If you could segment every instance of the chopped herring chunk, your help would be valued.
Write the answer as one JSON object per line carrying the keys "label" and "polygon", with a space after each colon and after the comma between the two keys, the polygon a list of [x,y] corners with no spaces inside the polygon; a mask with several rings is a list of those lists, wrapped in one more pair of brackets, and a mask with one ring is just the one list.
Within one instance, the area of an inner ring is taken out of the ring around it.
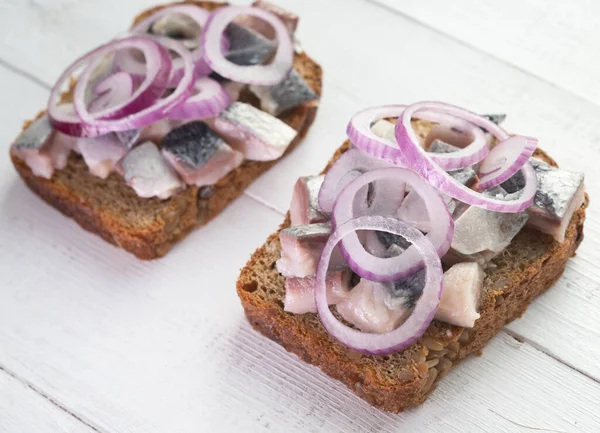
{"label": "chopped herring chunk", "polygon": [[250,90],[259,98],[261,109],[272,115],[277,116],[287,109],[318,99],[318,97],[311,87],[306,82],[294,68],[285,79],[281,83],[271,86],[250,85]]}
{"label": "chopped herring chunk", "polygon": [[388,305],[391,297],[389,288],[387,284],[376,283],[365,279],[361,279],[358,285],[352,289],[346,299],[335,306],[339,314],[347,321],[355,326],[363,332],[382,333],[390,332],[399,326],[410,315],[411,310],[403,307],[393,308],[389,308]]}
{"label": "chopped herring chunk", "polygon": [[[537,180],[537,189],[534,199],[534,203],[528,210],[530,217],[527,226],[551,235],[559,242],[564,242],[566,230],[574,213],[583,203],[585,199],[584,188],[584,174],[553,167],[535,158],[529,158],[535,171]],[[501,185],[510,193],[516,193],[523,188],[524,183],[523,176],[519,172]]]}
{"label": "chopped herring chunk", "polygon": [[177,190],[183,185],[176,173],[164,159],[155,144],[151,142],[146,142],[132,149],[120,163],[120,169],[127,184],[135,190],[138,196],[145,198],[156,197],[163,199],[167,199]]}
{"label": "chopped herring chunk", "polygon": [[384,119],[380,119],[372,125],[371,129],[374,134],[391,142],[390,144],[396,144],[395,129],[395,125],[391,122]]}
{"label": "chopped herring chunk", "polygon": [[[315,276],[307,276],[309,277],[299,278],[291,277],[286,279],[285,286],[285,290],[284,311],[296,314],[313,313],[317,312],[316,305],[314,299],[314,290]],[[336,270],[328,273],[326,277],[326,294],[329,305],[334,305],[343,301],[348,296],[351,273],[346,270]]]}
{"label": "chopped herring chunk", "polygon": [[240,102],[235,102],[213,120],[213,129],[233,148],[243,153],[248,160],[266,161],[280,158],[288,147],[296,137],[297,132],[279,119],[248,104]]}
{"label": "chopped herring chunk", "polygon": [[[250,16],[247,20],[242,18],[239,22],[235,22],[228,25],[225,33],[230,43],[228,52],[226,58],[233,63],[243,66],[247,66],[263,64],[275,51],[276,45],[274,41],[270,40],[259,32],[263,27],[262,25],[263,21],[254,19]],[[249,26],[260,26],[256,31]]]}
{"label": "chopped herring chunk", "polygon": [[32,171],[34,175],[48,179],[52,177],[55,168],[64,168],[71,149],[71,138],[61,133],[55,133],[50,123],[48,116],[45,114],[39,118],[32,122],[17,138],[11,147],[11,153],[24,161]]}
{"label": "chopped herring chunk", "polygon": [[193,184],[197,186],[213,185],[243,162],[243,155],[239,152],[232,150],[204,121],[192,121],[172,130],[162,140],[162,152],[164,156],[187,184]]}
{"label": "chopped herring chunk", "polygon": [[495,253],[499,253],[510,244],[512,240],[524,226],[528,219],[528,215],[526,212],[514,213],[509,213],[495,212],[475,206],[470,206],[455,220],[454,229],[454,238],[451,245],[451,250],[464,255],[470,255],[489,251]]}
{"label": "chopped herring chunk", "polygon": [[[292,227],[284,229],[280,232],[281,256],[276,265],[279,272],[286,277],[301,277],[314,276],[316,272],[316,267],[322,251],[327,240],[331,233],[331,223],[319,223]],[[342,260],[333,258],[330,267]]]}
{"label": "chopped herring chunk", "polygon": [[91,138],[78,138],[76,144],[76,150],[80,153],[89,169],[90,173],[103,179],[107,178],[110,173],[121,159],[127,154],[128,149],[114,133],[110,133],[102,136]]}
{"label": "chopped herring chunk", "polygon": [[435,315],[435,319],[441,321],[458,326],[472,328],[475,322],[480,316],[477,312],[481,295],[485,273],[482,267],[476,263],[458,263],[445,272],[443,278],[443,289],[439,307]]}
{"label": "chopped herring chunk", "polygon": [[324,175],[319,176],[309,176],[299,178],[294,187],[290,208],[291,224],[293,226],[324,222],[329,218],[319,210],[318,201],[318,197],[319,191],[324,180]]}

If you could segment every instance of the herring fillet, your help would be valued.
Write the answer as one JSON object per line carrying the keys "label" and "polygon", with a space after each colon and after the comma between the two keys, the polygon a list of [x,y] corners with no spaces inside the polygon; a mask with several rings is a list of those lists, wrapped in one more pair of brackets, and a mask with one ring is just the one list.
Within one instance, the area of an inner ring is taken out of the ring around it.
{"label": "herring fillet", "polygon": [[240,102],[234,102],[218,116],[212,120],[212,127],[231,147],[243,153],[246,159],[258,161],[268,161],[277,159],[281,156],[296,137],[297,132],[292,128],[279,119],[248,104]]}
{"label": "herring fillet", "polygon": [[170,131],[162,140],[162,152],[165,157],[187,184],[193,184],[197,186],[213,185],[243,162],[243,155],[229,147],[204,121],[192,121]]}

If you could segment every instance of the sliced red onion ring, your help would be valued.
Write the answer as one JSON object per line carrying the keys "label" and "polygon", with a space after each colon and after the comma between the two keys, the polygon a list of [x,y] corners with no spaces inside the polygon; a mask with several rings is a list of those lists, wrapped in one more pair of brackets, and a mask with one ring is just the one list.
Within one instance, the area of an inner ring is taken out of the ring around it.
{"label": "sliced red onion ring", "polygon": [[[421,197],[425,204],[432,226],[427,238],[433,246],[440,257],[448,251],[453,238],[454,228],[454,222],[443,200],[436,189],[411,170],[395,167],[377,169],[363,174],[345,187],[336,200],[332,215],[332,223],[334,228],[360,215],[355,215],[354,208],[354,201],[358,192],[371,183],[383,180],[394,180],[398,183],[411,185],[411,194],[416,193]],[[417,250],[411,247],[398,256],[387,258],[378,257],[369,253],[360,242],[358,236],[354,233],[344,238],[341,246],[342,253],[347,261],[350,268],[358,275],[371,281],[384,282],[394,281],[411,276],[423,266]],[[382,216],[395,217],[399,206],[395,210],[387,209],[388,213]],[[393,196],[386,198],[390,201],[394,200]],[[375,210],[378,215],[382,210]]]}
{"label": "sliced red onion ring", "polygon": [[141,50],[144,54],[147,63],[146,76],[144,80],[130,98],[116,106],[101,111],[94,114],[93,118],[117,118],[143,109],[154,103],[164,92],[171,68],[171,60],[167,50],[155,41],[149,38],[141,37],[130,37],[113,41],[91,51],[75,61],[66,69],[58,80],[51,93],[48,104],[48,113],[52,124],[57,130],[73,136],[96,136],[111,131],[95,131],[89,128],[73,112],[69,107],[70,104],[59,104],[61,93],[65,83],[70,79],[74,72],[83,66],[88,65],[76,85],[74,99],[79,98],[79,105],[85,106],[85,92],[91,77],[97,65],[103,62],[105,56],[119,50],[133,48]]}
{"label": "sliced red onion ring", "polygon": [[[323,325],[332,336],[345,346],[363,353],[381,355],[392,353],[407,348],[422,336],[432,321],[438,308],[442,290],[442,269],[439,257],[433,246],[419,231],[407,224],[395,219],[378,216],[367,216],[350,220],[337,228],[332,234],[325,245],[317,267],[315,285],[315,302],[320,319]],[[390,332],[382,334],[365,333],[347,326],[341,322],[332,314],[327,303],[326,282],[326,277],[330,259],[333,251],[337,244],[348,235],[354,233],[359,230],[375,230],[387,232],[404,237],[422,257],[425,269],[425,285],[421,296],[417,302],[412,313],[402,325]]]}
{"label": "sliced red onion ring", "polygon": [[480,127],[485,129],[501,141],[505,140],[510,137],[502,128],[485,118],[461,108],[438,102],[422,102],[407,107],[396,125],[396,138],[400,149],[395,149],[385,146],[367,145],[365,150],[369,153],[388,161],[409,166],[441,191],[454,198],[468,204],[485,208],[491,211],[513,213],[522,211],[531,205],[536,191],[536,181],[535,172],[528,162],[521,168],[525,181],[525,185],[519,197],[513,200],[506,201],[485,196],[468,188],[457,182],[447,173],[437,165],[421,147],[417,136],[411,125],[411,119],[415,113],[423,111],[429,112],[434,111],[461,118]]}
{"label": "sliced red onion ring", "polygon": [[373,157],[359,149],[355,148],[351,148],[341,155],[327,172],[323,183],[319,191],[318,202],[320,210],[327,213],[331,213],[339,193],[352,181],[365,172],[379,168],[388,167],[392,166],[390,163]]}
{"label": "sliced red onion ring", "polygon": [[168,117],[172,119],[201,119],[213,117],[218,115],[230,105],[232,101],[229,95],[218,82],[207,77],[203,77],[196,80],[195,87],[196,94],[191,96],[182,104],[174,108],[168,113]]}
{"label": "sliced red onion ring", "polygon": [[496,145],[481,163],[478,170],[480,190],[484,190],[502,183],[511,177],[520,170],[533,154],[537,146],[538,140],[534,138],[521,136],[512,136]]}
{"label": "sliced red onion ring", "polygon": [[[444,154],[429,154],[430,158],[444,170],[456,170],[470,166],[484,159],[489,152],[488,144],[484,132],[477,126],[460,118],[432,110],[415,113],[415,118],[441,123],[446,126],[460,130],[474,138],[472,143],[458,151]],[[367,149],[384,145],[397,148],[397,143],[378,136],[371,130],[371,126],[380,119],[391,117],[400,117],[406,108],[405,104],[385,106],[370,108],[357,113],[351,120],[348,126],[347,133],[352,142],[360,148],[370,153]]]}
{"label": "sliced red onion ring", "polygon": [[[272,85],[277,84],[284,80],[293,67],[294,52],[292,39],[286,27],[281,20],[274,15],[262,9],[240,6],[231,6],[218,9],[210,17],[203,30],[202,41],[206,61],[211,68],[220,75],[238,82],[261,85]],[[264,65],[241,66],[233,63],[226,58],[219,43],[228,25],[236,18],[243,15],[247,15],[261,19],[267,22],[274,28],[278,44],[276,53],[271,63]]]}
{"label": "sliced red onion ring", "polygon": [[[161,9],[143,20],[137,24],[130,30],[130,34],[141,35],[147,35],[153,24],[160,18],[173,13],[179,13],[188,16],[196,22],[202,30],[206,25],[211,13],[205,9],[194,5],[179,4]],[[136,59],[130,51],[119,51],[115,57],[115,64],[118,69],[136,75],[143,75],[145,70],[145,64]],[[208,76],[212,71],[204,59],[204,53],[202,45],[199,39],[198,47],[190,52],[191,57],[194,64],[197,77]],[[180,58],[175,58],[173,62],[172,75],[169,81],[169,87],[175,87],[184,75],[184,61]],[[228,47],[228,40],[225,38],[221,38],[221,49],[225,51]]]}
{"label": "sliced red onion ring", "polygon": [[160,38],[159,43],[180,55],[184,62],[184,74],[176,89],[167,97],[159,100],[153,105],[138,111],[129,112],[127,116],[115,119],[104,120],[89,112],[84,101],[85,89],[83,85],[89,77],[93,64],[86,68],[76,86],[74,94],[74,108],[81,121],[84,132],[88,136],[102,135],[108,132],[128,130],[141,128],[164,118],[170,110],[184,102],[193,93],[194,83],[194,65],[188,50],[180,43],[167,38]]}
{"label": "sliced red onion ring", "polygon": [[123,72],[118,72],[109,76],[101,81],[94,87],[93,92],[98,97],[90,103],[89,107],[90,113],[98,113],[111,107],[113,107],[126,101],[134,94],[134,80],[130,74]]}

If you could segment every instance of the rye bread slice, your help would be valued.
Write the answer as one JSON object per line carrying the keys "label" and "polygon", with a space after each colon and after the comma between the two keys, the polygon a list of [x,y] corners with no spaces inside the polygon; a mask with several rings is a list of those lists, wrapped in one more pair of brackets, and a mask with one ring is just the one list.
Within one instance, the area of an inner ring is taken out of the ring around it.
{"label": "rye bread slice", "polygon": [[[14,166],[29,188],[49,204],[73,219],[83,228],[100,236],[105,240],[132,253],[141,259],[154,259],[164,256],[178,240],[183,238],[194,229],[205,224],[215,217],[230,203],[238,197],[257,177],[277,163],[277,160],[264,162],[247,161],[224,177],[213,188],[189,186],[167,200],[141,198],[128,186],[120,175],[113,173],[106,179],[101,179],[91,174],[81,156],[71,152],[66,169],[56,171],[51,179],[45,179],[34,175],[24,161],[11,154]],[[284,156],[293,150],[305,136],[315,117],[318,105],[313,100],[282,113],[279,118],[297,131],[297,136],[287,150]],[[295,68],[317,94],[321,96],[322,72],[321,67],[304,53],[295,53],[294,62]],[[212,11],[227,4],[207,1],[186,1]],[[143,12],[135,19],[136,23],[156,11],[169,5],[161,5]],[[240,99],[257,106],[258,100],[249,92],[245,92]],[[25,121],[24,128],[30,123]]]}
{"label": "rye bread slice", "polygon": [[[340,344],[323,328],[316,314],[295,315],[284,311],[285,278],[278,273],[275,263],[280,256],[279,232],[272,234],[264,245],[253,254],[237,280],[237,290],[248,320],[255,329],[307,362],[320,367],[325,373],[347,385],[355,394],[381,409],[396,413],[423,402],[450,368],[471,353],[480,354],[483,347],[507,323],[523,315],[532,299],[551,287],[561,276],[569,258],[573,256],[583,237],[583,226],[588,199],[586,194],[586,201],[575,213],[569,225],[564,243],[560,244],[547,235],[531,229],[522,230],[503,253],[492,261],[498,267],[486,270],[482,300],[479,310],[481,317],[470,330],[434,320],[423,337],[406,350],[385,356],[363,355]],[[552,165],[557,165],[546,153],[538,149],[534,155]],[[324,171],[350,146],[347,141],[335,154]],[[428,128],[416,123],[416,130],[423,136]],[[290,226],[289,213],[279,230]]]}

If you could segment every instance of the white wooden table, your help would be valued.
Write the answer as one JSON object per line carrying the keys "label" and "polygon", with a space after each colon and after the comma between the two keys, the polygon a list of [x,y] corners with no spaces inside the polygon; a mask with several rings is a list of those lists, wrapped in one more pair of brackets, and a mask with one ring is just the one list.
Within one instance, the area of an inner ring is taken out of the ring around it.
{"label": "white wooden table", "polygon": [[[142,262],[85,232],[34,196],[20,181],[8,159],[8,146],[22,123],[45,105],[51,85],[69,61],[125,29],[136,12],[152,5],[151,0],[0,0],[0,141],[6,145],[0,159],[0,432],[162,433],[263,431],[525,432],[529,431],[600,432],[600,222],[597,218],[600,177],[600,35],[598,31],[599,1],[505,0],[497,3],[472,0],[280,0],[279,4],[301,14],[300,38],[307,52],[322,64],[325,74],[322,107],[304,144],[255,182],[246,193],[213,222],[190,236],[161,261]],[[317,172],[344,138],[345,125],[353,112],[368,105],[409,102],[426,99],[445,100],[480,112],[507,113],[506,128],[540,138],[541,145],[565,167],[585,172],[591,199],[584,241],[560,282],[531,306],[525,316],[506,327],[479,356],[471,358],[452,371],[423,406],[395,416],[371,408],[344,387],[251,330],[245,319],[234,289],[237,274],[255,248],[277,227],[289,202],[292,185],[298,176]]]}

